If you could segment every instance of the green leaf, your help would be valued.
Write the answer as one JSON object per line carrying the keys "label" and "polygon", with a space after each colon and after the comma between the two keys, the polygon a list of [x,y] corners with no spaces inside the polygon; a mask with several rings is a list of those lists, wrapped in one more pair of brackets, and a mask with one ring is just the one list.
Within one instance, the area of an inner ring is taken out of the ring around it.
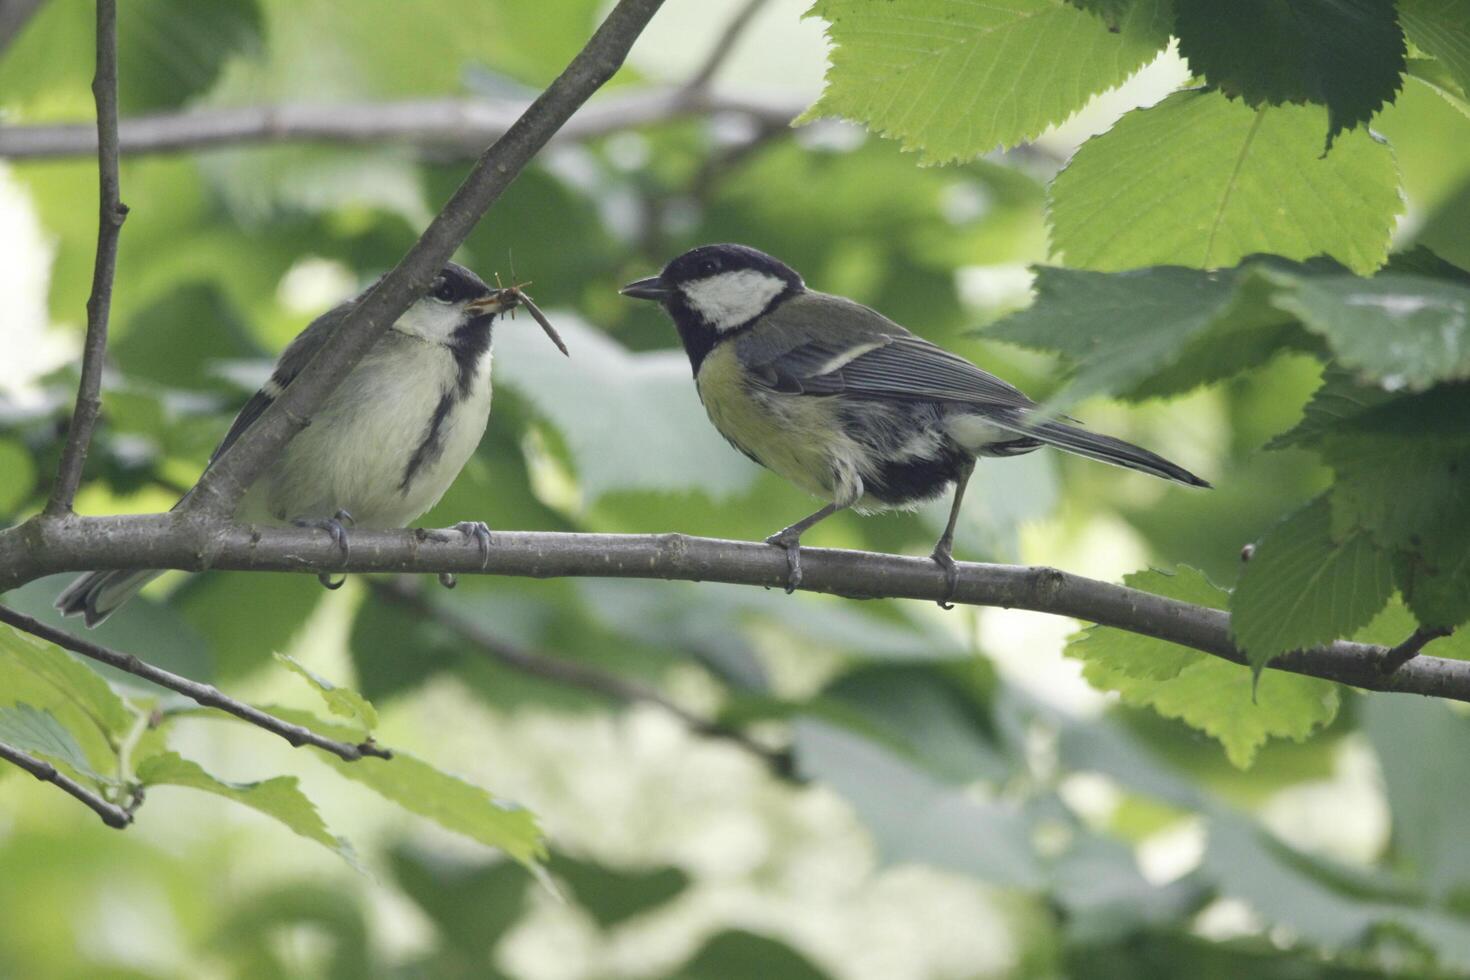
{"label": "green leaf", "polygon": [[1378,0],[1236,0],[1228,5],[1208,0],[1173,0],[1179,49],[1193,71],[1215,87],[1253,107],[1294,102],[1313,102],[1329,107],[1328,147],[1339,132],[1366,122],[1399,91],[1405,58],[1404,38],[1392,4]]}
{"label": "green leaf", "polygon": [[732,929],[717,934],[710,938],[693,958],[677,971],[678,980],[722,980],[739,977],[767,980],[827,980],[828,974],[820,970],[804,957],[783,943],[748,931]]}
{"label": "green leaf", "polygon": [[0,439],[0,515],[13,514],[29,497],[35,486],[37,471],[31,454],[23,444],[13,439]]}
{"label": "green leaf", "polygon": [[[1069,642],[1065,654],[1084,661],[1084,676],[1097,688],[1117,691],[1128,704],[1150,707],[1165,717],[1176,718],[1220,740],[1231,762],[1243,770],[1251,765],[1258,750],[1272,736],[1300,741],[1332,721],[1338,706],[1337,688],[1329,682],[1282,672],[1267,672],[1254,684],[1250,670],[1186,647],[1108,627],[1091,627]],[[1152,570],[1125,576],[1125,585],[1210,608],[1224,609],[1229,595],[1192,568],[1182,567],[1174,575]]]}
{"label": "green leaf", "polygon": [[1393,591],[1392,566],[1387,554],[1376,547],[1367,533],[1358,529],[1338,536],[1333,533],[1331,500],[1324,495],[1278,524],[1261,539],[1231,599],[1232,631],[1258,674],[1273,656],[1326,643],[1348,635],[1368,624],[1384,606]]}
{"label": "green leaf", "polygon": [[90,717],[101,731],[119,735],[130,727],[133,717],[125,702],[99,674],[64,650],[0,623],[0,655],[10,660],[38,679],[61,693]]}
{"label": "green leaf", "polygon": [[1079,9],[1086,11],[1102,19],[1111,31],[1119,29],[1125,17],[1134,5],[1134,0],[1066,0]]}
{"label": "green leaf", "polygon": [[1071,381],[1047,403],[1048,409],[1061,409],[1099,392],[1129,398],[1175,394],[1274,357],[1288,340],[1290,317],[1271,307],[1265,286],[1250,266],[1206,272],[1174,266],[1159,266],[1116,273],[1036,267],[1036,302],[983,332],[986,336],[1065,355],[1073,368]]}
{"label": "green leaf", "polygon": [[1284,106],[1253,110],[1216,92],[1177,92],[1151,108],[1133,110],[1107,132],[1086,142],[1053,182],[1048,205],[1053,248],[1070,267],[1115,270],[1169,263],[1209,269],[1229,265],[1252,253],[1272,253],[1297,260],[1329,255],[1357,272],[1369,272],[1384,261],[1396,216],[1403,207],[1391,149],[1364,131],[1347,132],[1324,158],[1319,138],[1324,110],[1318,107]]}
{"label": "green leaf", "polygon": [[145,786],[172,785],[208,792],[240,803],[277,820],[297,834],[326,846],[356,866],[356,859],[350,844],[330,833],[312,801],[300,791],[297,778],[293,776],[280,776],[258,782],[236,783],[217,779],[196,763],[170,751],[151,756],[139,763],[136,776]]}
{"label": "green leaf", "polygon": [[1343,365],[1377,381],[1390,390],[1422,390],[1436,381],[1470,379],[1470,286],[1415,275],[1387,274],[1368,279],[1345,276],[1330,276],[1312,279],[1294,278],[1292,288],[1277,293],[1274,304],[1298,317],[1307,329],[1324,336]]}
{"label": "green leaf", "polygon": [[[256,0],[129,0],[117,17],[118,101],[124,115],[177,106],[211,87],[231,57],[258,53],[262,39],[261,14]],[[91,109],[90,84],[95,54],[95,23],[92,5],[81,3],[45,4],[0,61],[0,93],[6,103],[49,114],[64,106],[73,114]]]}
{"label": "green leaf", "polygon": [[64,764],[78,773],[99,783],[110,783],[116,781],[96,773],[77,739],[50,711],[40,710],[27,703],[19,703],[12,707],[0,707],[0,741],[18,749]]}
{"label": "green leaf", "polygon": [[1470,93],[1470,5],[1462,0],[1397,0],[1398,15],[1408,40],[1416,47],[1438,59],[1450,73],[1462,93]]}
{"label": "green leaf", "polygon": [[1359,382],[1353,373],[1334,366],[1329,366],[1324,370],[1321,384],[1304,407],[1302,419],[1291,429],[1273,438],[1267,445],[1267,449],[1280,449],[1292,447],[1313,447],[1319,445],[1324,438],[1338,431],[1342,424],[1359,417],[1373,408],[1391,399],[1393,395],[1380,387]]}
{"label": "green leaf", "polygon": [[1395,580],[1411,609],[1425,626],[1453,627],[1470,618],[1470,485],[1464,476],[1470,472],[1470,385],[1439,386],[1425,393],[1400,398],[1360,414],[1321,441],[1320,452],[1338,475],[1332,498],[1333,534],[1342,535],[1360,529],[1393,555]]}
{"label": "green leaf", "polygon": [[1470,99],[1453,74],[1439,60],[1426,58],[1410,58],[1406,64],[1405,77],[1417,81],[1438,95],[1463,115],[1470,118]]}
{"label": "green leaf", "polygon": [[1003,0],[985,4],[954,0],[909,0],[903,3],[874,3],[869,0],[819,0],[810,12],[827,20],[833,46],[824,94],[802,119],[838,116],[852,119],[921,153],[926,162],[951,162],[973,158],[1001,146],[1014,146],[1078,111],[1093,94],[1120,84],[1163,49],[1169,33],[1163,4],[1156,0],[1131,4],[1114,33],[1096,18],[1061,0]]}
{"label": "green leaf", "polygon": [[549,860],[547,870],[569,889],[577,904],[604,929],[610,929],[628,920],[666,904],[684,892],[691,880],[687,873],[675,867],[665,867],[635,870],[621,870],[557,853]]}
{"label": "green leaf", "polygon": [[395,883],[432,919],[441,936],[449,945],[481,963],[488,962],[491,951],[500,938],[519,921],[525,909],[526,893],[531,880],[514,862],[498,859],[492,862],[472,863],[456,860],[439,848],[397,846],[388,855]]}
{"label": "green leaf", "polygon": [[[547,851],[534,814],[458,777],[443,772],[407,753],[395,750],[391,760],[368,757],[350,763],[325,753],[316,756],[343,776],[364,785],[406,809],[486,845],[500,849],[528,868],[535,869]],[[271,706],[269,712],[330,737],[347,740],[354,738],[353,728],[321,720],[307,712]]]}
{"label": "green leaf", "polygon": [[351,740],[360,741],[369,736],[378,725],[378,715],[373,705],[359,693],[350,689],[336,686],[326,679],[308,669],[291,656],[277,652],[275,656],[277,660],[302,678],[321,695],[328,709],[332,714],[349,719],[356,731]]}

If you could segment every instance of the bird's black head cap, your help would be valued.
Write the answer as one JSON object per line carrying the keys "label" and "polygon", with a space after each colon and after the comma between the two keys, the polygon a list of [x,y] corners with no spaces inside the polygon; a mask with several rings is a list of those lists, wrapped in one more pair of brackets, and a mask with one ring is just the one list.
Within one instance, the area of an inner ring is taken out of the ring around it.
{"label": "bird's black head cap", "polygon": [[805,288],[800,276],[783,262],[759,250],[738,244],[715,244],[693,248],[670,261],[659,275],[632,283],[622,289],[623,295],[659,301],[671,314],[696,374],[704,358],[716,345],[754,327],[759,318]]}

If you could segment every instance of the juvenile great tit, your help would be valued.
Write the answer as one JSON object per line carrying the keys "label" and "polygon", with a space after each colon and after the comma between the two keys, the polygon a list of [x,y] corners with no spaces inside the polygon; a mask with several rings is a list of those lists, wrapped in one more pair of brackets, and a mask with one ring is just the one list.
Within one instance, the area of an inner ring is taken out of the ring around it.
{"label": "juvenile great tit", "polygon": [[947,524],[931,556],[945,570],[952,595],[958,579],[951,550],[963,494],[978,457],[1006,457],[1030,452],[1045,445],[1198,488],[1209,483],[1148,450],[1039,415],[1036,403],[1009,384],[856,302],[808,289],[798,274],[776,258],[744,245],[722,244],[697,247],[673,259],[660,274],[624,286],[622,295],[659,302],[672,319],[690,361],[698,393],[714,426],[737,450],[829,504],[765,539],[787,551],[789,593],[801,580],[799,540],[803,532],[835,512],[850,507],[861,513],[887,508],[911,508],[956,487]]}
{"label": "juvenile great tit", "polygon": [[[470,270],[451,262],[332,392],[307,427],[293,438],[270,468],[254,482],[236,510],[238,521],[317,527],[326,530],[346,553],[344,522],[367,528],[403,528],[439,502],[483,436],[490,412],[492,320],[517,305],[516,291],[492,289]],[[282,352],[269,379],[246,403],[209,459],[211,466],[277,399],[365,295],[365,291],[315,319]],[[99,624],[161,573],[152,569],[87,572],[68,586],[54,603],[64,615],[82,615],[88,628]],[[455,528],[488,548],[488,530],[480,522],[463,522]],[[543,328],[563,353],[567,350],[549,324]]]}

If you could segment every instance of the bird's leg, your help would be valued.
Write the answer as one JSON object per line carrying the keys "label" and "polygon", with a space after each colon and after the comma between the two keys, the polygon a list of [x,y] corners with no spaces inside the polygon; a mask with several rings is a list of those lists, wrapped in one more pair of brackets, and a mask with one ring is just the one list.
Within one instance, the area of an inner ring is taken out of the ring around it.
{"label": "bird's leg", "polygon": [[[349,556],[349,547],[346,527],[354,523],[351,513],[340,508],[331,518],[321,519],[297,519],[292,522],[294,526],[322,530],[326,531],[341,550],[344,560]],[[318,573],[318,581],[324,587],[330,590],[338,589],[345,583],[346,575],[334,581],[329,572]]]}
{"label": "bird's leg", "polygon": [[802,572],[800,558],[800,537],[806,530],[840,510],[842,506],[832,503],[803,519],[766,538],[765,543],[783,548],[786,552],[788,560],[788,575],[785,590],[789,595],[798,588],[802,580]]}
{"label": "bird's leg", "polygon": [[930,556],[945,572],[947,589],[944,598],[937,601],[940,607],[947,610],[953,608],[952,599],[958,587],[958,575],[956,563],[952,556],[952,547],[958,519],[966,487],[975,467],[973,459],[962,469],[957,478],[953,500],[945,530],[935,546]]}
{"label": "bird's leg", "polygon": [[[420,540],[431,540],[441,542],[451,541],[450,532],[456,532],[465,540],[473,540],[477,545],[480,557],[482,570],[488,566],[491,542],[491,532],[487,525],[480,521],[461,521],[446,531],[431,529],[417,529],[416,534]],[[440,573],[438,577],[440,584],[446,588],[453,589],[458,581],[452,573]]]}

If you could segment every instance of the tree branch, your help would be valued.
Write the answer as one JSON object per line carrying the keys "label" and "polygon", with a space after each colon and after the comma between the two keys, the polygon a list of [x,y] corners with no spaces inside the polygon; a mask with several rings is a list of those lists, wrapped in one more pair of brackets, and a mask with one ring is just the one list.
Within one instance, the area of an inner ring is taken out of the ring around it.
{"label": "tree branch", "polygon": [[756,15],[765,4],[767,0],[746,0],[743,6],[731,17],[702,64],[685,83],[684,90],[689,93],[701,92],[707,89],[710,82],[727,61]]}
{"label": "tree branch", "polygon": [[1399,669],[1410,660],[1418,656],[1426,645],[1436,639],[1449,636],[1454,631],[1450,628],[1436,628],[1420,627],[1406,639],[1394,647],[1388,650],[1380,666],[1381,671],[1386,674],[1391,674]]}
{"label": "tree branch", "polygon": [[[667,534],[647,535],[492,532],[489,556],[481,555],[475,543],[447,533],[444,541],[422,540],[412,531],[354,531],[348,558],[326,533],[311,530],[202,522],[172,514],[55,520],[37,518],[0,533],[0,592],[47,574],[97,569],[150,567],[198,571],[210,569],[311,572],[369,572],[485,574],[546,578],[572,576],[711,581],[771,588],[784,586],[788,569],[783,551],[763,544]],[[1042,567],[959,563],[955,603],[1023,609],[1070,617],[1176,643],[1243,665],[1247,657],[1232,643],[1228,613]],[[1269,667],[1373,690],[1420,694],[1470,703],[1470,662],[1420,655],[1386,676],[1381,669],[1388,647],[1341,641],[1275,658]],[[934,601],[947,595],[946,575],[929,559],[842,550],[803,548],[803,590],[853,598],[904,598]]]}
{"label": "tree branch", "polygon": [[89,807],[110,827],[117,829],[125,829],[133,820],[132,811],[108,802],[59,771],[52,765],[12,746],[0,742],[0,758],[22,768],[39,780],[52,783]]}
{"label": "tree branch", "polygon": [[417,296],[421,295],[492,204],[532,158],[584,102],[617,71],[638,36],[664,0],[620,0],[573,61],[480,158],[467,177],[403,259],[371,289],[285,391],[203,475],[180,512],[188,516],[220,518],[231,514],[243,494],[297,432],[308,424],[318,407]]}
{"label": "tree branch", "polygon": [[204,707],[216,708],[281,737],[295,747],[310,745],[329,751],[346,761],[355,761],[365,756],[390,759],[391,753],[371,741],[353,744],[326,738],[302,726],[287,722],[226,695],[211,685],[203,684],[146,663],[133,655],[121,653],[80,638],[4,606],[0,606],[0,621],[78,654],[144,679],[189,698]]}
{"label": "tree branch", "polygon": [[[529,105],[523,101],[479,99],[441,99],[369,103],[227,107],[142,115],[120,120],[120,149],[124,156],[189,152],[245,144],[303,142],[346,144],[405,143],[432,149],[440,156],[472,155],[507,132]],[[764,125],[788,125],[806,106],[790,98],[694,92],[674,87],[652,87],[638,91],[601,97],[576,112],[551,140],[558,143],[589,140],[634,127],[660,124],[692,116],[730,113],[749,117]],[[18,160],[60,158],[94,153],[97,145],[96,129],[84,124],[0,125],[0,157]]]}
{"label": "tree branch", "polygon": [[512,670],[557,684],[587,691],[620,703],[644,703],[656,706],[669,713],[697,734],[730,741],[753,754],[780,776],[789,777],[794,771],[790,754],[764,746],[737,729],[696,715],[666,697],[657,689],[590,665],[532,652],[506,640],[449,608],[431,603],[419,588],[401,579],[375,580],[370,583],[374,593],[388,601],[405,606],[425,618],[439,623],[491,660]]}
{"label": "tree branch", "polygon": [[99,229],[91,292],[87,304],[87,327],[78,392],[55,483],[45,513],[55,516],[70,514],[100,407],[100,390],[120,230],[129,210],[119,200],[119,170],[117,86],[116,0],[96,0],[96,70],[92,84],[97,115],[96,128],[99,180]]}

